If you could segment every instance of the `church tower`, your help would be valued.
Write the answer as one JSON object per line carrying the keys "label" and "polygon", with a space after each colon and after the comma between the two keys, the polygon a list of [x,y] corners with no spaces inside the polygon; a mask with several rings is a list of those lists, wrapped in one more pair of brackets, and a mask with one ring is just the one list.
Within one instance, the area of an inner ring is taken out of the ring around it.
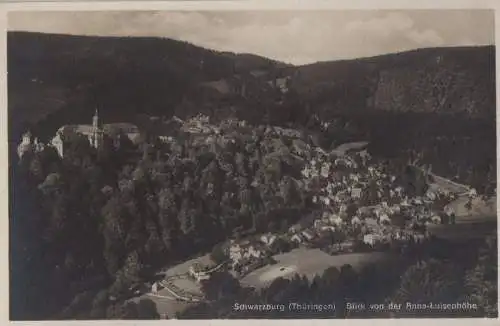
{"label": "church tower", "polygon": [[27,145],[31,144],[32,136],[31,132],[29,131],[27,131],[27,132],[23,134],[22,139],[22,144],[26,144]]}
{"label": "church tower", "polygon": [[91,146],[97,149],[101,147],[103,142],[103,133],[102,126],[99,119],[98,109],[96,107],[95,113],[93,117],[92,129],[92,133],[90,137],[89,136],[90,140]]}
{"label": "church tower", "polygon": [[25,152],[29,151],[32,146],[32,135],[30,131],[26,131],[22,136],[22,139],[20,144],[18,146],[17,150],[19,158],[22,158]]}
{"label": "church tower", "polygon": [[93,117],[93,128],[97,129],[100,128],[99,117],[98,113],[98,109],[96,107],[95,113]]}

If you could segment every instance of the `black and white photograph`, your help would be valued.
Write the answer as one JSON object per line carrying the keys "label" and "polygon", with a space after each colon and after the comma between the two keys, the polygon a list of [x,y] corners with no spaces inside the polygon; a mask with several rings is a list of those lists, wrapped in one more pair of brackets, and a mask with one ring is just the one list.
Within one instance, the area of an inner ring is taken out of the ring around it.
{"label": "black and white photograph", "polygon": [[6,49],[7,83],[9,246],[9,320],[16,321],[92,320],[337,319],[437,318],[498,318],[498,290],[495,11],[488,9],[365,9],[201,10],[192,5],[183,10],[93,10],[90,4],[88,10],[12,10],[7,13]]}

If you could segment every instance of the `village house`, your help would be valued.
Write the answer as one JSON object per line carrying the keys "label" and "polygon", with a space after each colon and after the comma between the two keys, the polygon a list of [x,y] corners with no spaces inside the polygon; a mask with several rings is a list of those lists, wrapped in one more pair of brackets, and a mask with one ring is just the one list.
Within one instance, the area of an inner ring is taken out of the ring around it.
{"label": "village house", "polygon": [[476,198],[478,194],[477,193],[476,189],[472,188],[471,188],[468,193],[469,198]]}
{"label": "village house", "polygon": [[413,238],[413,232],[410,232],[406,230],[400,230],[395,233],[395,239],[399,240],[408,241]]}
{"label": "village house", "polygon": [[432,201],[436,200],[437,196],[435,192],[429,189],[425,194],[425,198]]}
{"label": "village house", "polygon": [[235,266],[238,265],[243,257],[242,253],[242,249],[239,244],[235,243],[236,244],[232,244],[229,249],[229,257],[232,262],[232,268],[234,269]]}
{"label": "village house", "polygon": [[435,215],[432,217],[431,218],[432,223],[437,224],[441,224],[441,216],[437,215]]}
{"label": "village house", "polygon": [[267,245],[268,246],[272,246],[274,242],[275,242],[277,238],[276,235],[270,234],[265,234],[260,237],[261,242]]}
{"label": "village house", "polygon": [[156,295],[157,293],[158,295],[158,283],[156,282],[154,282],[151,288],[151,292]]}
{"label": "village house", "polygon": [[321,170],[320,175],[324,178],[328,178],[330,171],[330,163],[323,163],[322,167],[321,165]]}
{"label": "village house", "polygon": [[299,224],[296,224],[292,225],[289,229],[289,233],[295,234],[301,231],[304,228]]}
{"label": "village house", "polygon": [[175,142],[175,138],[171,136],[167,136],[161,135],[157,137],[161,140],[159,141],[161,141],[165,143],[171,143]]}
{"label": "village house", "polygon": [[380,218],[380,216],[383,212],[383,209],[378,205],[376,206],[372,209],[372,213],[374,214],[376,218]]}
{"label": "village house", "polygon": [[395,188],[394,191],[397,194],[395,195],[402,196],[404,192],[404,189],[400,186],[399,186]]}
{"label": "village house", "polygon": [[291,238],[290,240],[293,242],[297,243],[299,244],[303,242],[303,238],[298,234],[294,234]]}
{"label": "village house", "polygon": [[364,243],[370,245],[370,246],[374,246],[376,244],[381,242],[382,241],[382,237],[378,234],[371,233],[369,234],[364,235],[363,240]]}
{"label": "village house", "polygon": [[249,240],[244,241],[241,243],[237,243],[232,239],[229,249],[229,257],[232,262],[232,266],[233,270],[238,266],[244,265],[246,262],[250,262],[256,259],[262,258],[265,254],[265,251],[256,244],[251,244]]}
{"label": "village house", "polygon": [[391,199],[395,197],[396,197],[396,192],[392,189],[389,190],[389,195]]}
{"label": "village house", "polygon": [[313,224],[313,225],[315,229],[319,229],[321,226],[326,225],[325,221],[322,219],[316,219]]}
{"label": "village house", "polygon": [[204,269],[202,265],[198,264],[195,263],[189,267],[189,273],[197,282],[201,282],[202,281],[207,280],[210,278],[210,274],[207,273]]}
{"label": "village house", "polygon": [[366,164],[367,161],[371,159],[371,156],[365,148],[364,150],[363,150],[359,152],[358,151],[358,155],[362,158],[364,164]]}
{"label": "village house", "polygon": [[312,231],[313,230],[307,229],[305,230],[301,233],[304,238],[308,241],[309,241],[313,240],[316,236],[316,234]]}
{"label": "village house", "polygon": [[412,205],[409,202],[407,197],[406,197],[400,202],[400,206],[405,207],[409,207]]}
{"label": "village house", "polygon": [[344,223],[340,216],[335,214],[331,214],[329,217],[329,220],[331,224],[338,226]]}
{"label": "village house", "polygon": [[401,213],[401,207],[399,205],[395,204],[396,205],[393,205],[389,208],[391,212],[391,214],[397,214]]}
{"label": "village house", "polygon": [[354,216],[351,220],[351,224],[354,225],[361,225],[361,220],[358,216]]}
{"label": "village house", "polygon": [[362,189],[360,188],[352,188],[351,191],[351,197],[355,199],[357,199],[361,198],[362,193]]}
{"label": "village house", "polygon": [[411,202],[414,205],[423,205],[423,202],[421,198],[420,197],[416,197],[412,199]]}
{"label": "village house", "polygon": [[449,217],[453,216],[455,213],[453,209],[448,205],[447,204],[444,208],[444,213]]}
{"label": "village house", "polygon": [[376,219],[369,217],[370,218],[365,218],[364,223],[369,229],[378,228],[379,226],[379,225]]}
{"label": "village house", "polygon": [[211,129],[209,125],[209,117],[201,114],[198,115],[186,121],[181,128],[184,132],[199,134],[202,133],[207,133],[211,132]]}
{"label": "village house", "polygon": [[253,245],[250,245],[245,252],[244,255],[245,258],[260,258],[263,256],[263,252],[260,249]]}
{"label": "village house", "polygon": [[358,182],[359,180],[359,174],[355,174],[351,173],[350,175],[349,173],[349,177],[350,181],[354,182]]}

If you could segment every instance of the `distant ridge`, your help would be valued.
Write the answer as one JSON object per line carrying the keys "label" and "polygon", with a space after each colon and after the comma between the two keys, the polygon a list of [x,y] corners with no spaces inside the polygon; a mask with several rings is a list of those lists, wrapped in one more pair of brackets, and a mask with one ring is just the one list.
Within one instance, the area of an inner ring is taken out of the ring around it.
{"label": "distant ridge", "polygon": [[[352,60],[322,62],[301,66],[293,66],[251,54],[236,54],[205,49],[186,42],[152,37],[105,37],[77,36],[23,32],[8,32],[8,88],[11,136],[16,138],[27,122],[33,124],[42,121],[51,130],[62,123],[80,123],[87,121],[92,108],[99,106],[105,121],[114,122],[140,114],[148,114],[157,116],[188,115],[216,110],[222,115],[251,109],[255,115],[265,116],[263,102],[268,109],[279,108],[283,101],[270,95],[268,85],[276,78],[289,76],[289,86],[300,101],[289,99],[289,103],[297,103],[297,110],[308,108],[308,115],[317,114],[323,119],[329,119],[338,112],[363,113],[382,111],[451,114],[461,114],[467,117],[492,119],[495,113],[495,46],[429,48]],[[224,81],[225,85],[221,94],[200,91],[200,85]],[[246,92],[244,97],[241,92],[242,86]]]}

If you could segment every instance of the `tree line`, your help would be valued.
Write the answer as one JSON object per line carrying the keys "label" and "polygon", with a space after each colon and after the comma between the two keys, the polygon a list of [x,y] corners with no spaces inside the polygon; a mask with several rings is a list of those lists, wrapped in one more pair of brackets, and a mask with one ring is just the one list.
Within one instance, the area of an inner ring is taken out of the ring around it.
{"label": "tree line", "polygon": [[[277,278],[270,285],[261,289],[243,288],[230,274],[218,275],[213,282],[219,285],[218,291],[214,291],[210,280],[204,287],[213,301],[190,307],[178,314],[177,318],[190,319],[210,319],[223,318],[246,319],[251,318],[276,319],[363,318],[439,318],[480,317],[497,318],[498,314],[497,287],[496,236],[471,243],[451,243],[433,238],[421,248],[415,246],[397,259],[369,264],[356,271],[351,265],[344,265],[340,268],[331,267],[311,279],[296,274],[289,279]],[[407,309],[406,302],[416,305],[432,303],[449,304],[464,303],[469,305],[470,309],[440,310],[425,309],[417,310]],[[313,305],[335,304],[335,309],[317,309],[295,310],[288,308],[291,302]],[[276,309],[259,311],[236,309],[242,305],[270,305],[274,307],[283,306],[283,311]],[[348,303],[364,304],[364,309],[349,309]],[[384,309],[370,309],[371,304],[384,305]],[[401,305],[399,309],[388,309],[390,303]]]}

